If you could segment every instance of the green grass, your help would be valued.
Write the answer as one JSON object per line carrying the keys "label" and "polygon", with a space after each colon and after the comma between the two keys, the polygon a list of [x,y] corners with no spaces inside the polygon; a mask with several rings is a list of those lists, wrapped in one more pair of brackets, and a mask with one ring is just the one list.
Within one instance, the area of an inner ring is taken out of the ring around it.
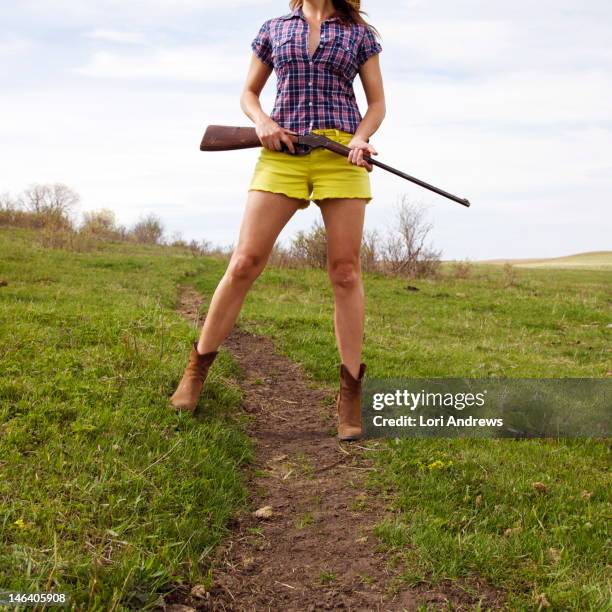
{"label": "green grass", "polygon": [[[374,454],[376,468],[369,485],[388,496],[399,517],[395,524],[379,524],[378,533],[385,546],[404,555],[404,580],[409,584],[455,579],[469,583],[469,576],[482,576],[493,585],[508,592],[507,605],[513,609],[537,609],[542,594],[555,610],[603,610],[610,606],[609,580],[610,456],[608,443],[594,440],[546,441],[407,439],[387,442]],[[610,271],[519,269],[511,286],[502,267],[477,265],[469,279],[409,281],[420,291],[406,291],[406,281],[369,275],[365,280],[367,307],[364,358],[371,377],[604,377],[610,370]],[[339,361],[335,346],[332,323],[332,294],[324,272],[267,269],[245,302],[241,323],[252,331],[272,337],[281,351],[304,364],[315,379],[336,387]],[[209,295],[224,269],[219,263],[215,273],[196,280],[198,286]],[[540,494],[531,484],[543,482],[546,490]]]}
{"label": "green grass", "polygon": [[173,581],[205,581],[210,551],[226,532],[227,519],[246,498],[239,469],[252,455],[251,444],[242,432],[242,419],[235,409],[241,399],[236,382],[239,372],[223,351],[203,399],[205,407],[197,418],[172,412],[166,402],[182,372],[194,331],[174,310],[177,283],[206,271],[208,263],[179,252],[128,245],[104,245],[100,252],[80,253],[40,249],[32,232],[0,229],[0,278],[9,282],[0,292],[0,588],[27,592],[48,590],[68,592],[75,609],[141,609],[152,603]]}
{"label": "green grass", "polygon": [[336,581],[337,577],[335,573],[328,571],[324,570],[326,571],[322,571],[319,575],[319,580],[322,585],[330,585],[334,583]]}
{"label": "green grass", "polygon": [[[40,249],[29,231],[0,230],[0,277],[9,281],[0,291],[0,585],[7,590],[66,590],[80,609],[142,608],[175,580],[208,581],[208,555],[225,532],[227,518],[246,498],[238,469],[253,453],[236,414],[238,372],[224,351],[206,389],[204,414],[195,419],[168,411],[166,401],[184,366],[187,344],[195,333],[174,311],[177,283],[189,281],[209,298],[226,264],[165,249],[115,244],[91,254]],[[397,521],[377,526],[382,544],[401,556],[406,584],[478,577],[507,592],[507,605],[513,609],[536,609],[542,595],[557,610],[602,610],[610,607],[609,542],[610,495],[609,445],[602,441],[416,440],[389,441],[377,447],[369,486],[397,510]],[[421,290],[408,292],[405,281],[373,276],[366,277],[367,313],[364,359],[371,377],[604,377],[610,370],[610,271],[520,269],[512,286],[502,267],[479,265],[467,280],[409,281]],[[267,269],[247,299],[240,321],[244,328],[272,337],[280,350],[301,363],[320,384],[336,387],[339,361],[334,344],[331,291],[324,272]],[[335,577],[322,573],[323,583]]]}
{"label": "green grass", "polygon": [[[395,502],[402,513],[398,524],[381,525],[379,534],[388,547],[397,548],[410,541],[419,555],[406,554],[404,579],[411,583],[481,575],[494,585],[508,590],[512,608],[529,607],[542,592],[557,610],[603,610],[609,596],[606,592],[610,506],[609,499],[610,481],[606,474],[609,463],[609,450],[604,443],[571,441],[561,443],[552,441],[439,440],[435,442],[414,439],[410,442],[388,445],[377,457],[380,469],[373,477],[380,486],[397,492]],[[539,491],[532,483],[543,483]]]}
{"label": "green grass", "polygon": [[303,529],[313,524],[314,522],[314,518],[311,512],[306,512],[298,518],[296,522],[296,527],[299,529]]}

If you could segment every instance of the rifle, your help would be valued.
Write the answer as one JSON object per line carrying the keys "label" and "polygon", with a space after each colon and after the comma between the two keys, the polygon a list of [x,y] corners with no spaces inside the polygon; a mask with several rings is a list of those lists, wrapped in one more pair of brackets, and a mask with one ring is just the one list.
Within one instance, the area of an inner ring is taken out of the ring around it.
{"label": "rifle", "polygon": [[[214,125],[209,125],[206,129],[200,147],[200,151],[214,151],[235,150],[263,146],[256,132],[255,128]],[[324,148],[340,155],[347,156],[350,151],[349,147],[320,134],[309,133],[292,137],[297,146],[295,155],[304,155],[316,148]],[[469,208],[470,203],[467,199],[461,198],[416,178],[364,154],[363,159],[375,166],[379,167],[400,177],[454,201]],[[290,153],[287,147],[283,142],[281,149],[285,152]]]}

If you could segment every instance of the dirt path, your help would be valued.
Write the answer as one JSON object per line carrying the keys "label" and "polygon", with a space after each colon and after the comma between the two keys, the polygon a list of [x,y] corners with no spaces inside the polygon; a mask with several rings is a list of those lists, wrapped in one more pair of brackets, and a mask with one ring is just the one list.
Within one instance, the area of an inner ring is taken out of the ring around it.
{"label": "dirt path", "polygon": [[[383,500],[366,489],[365,480],[371,465],[368,456],[373,452],[358,443],[341,443],[337,440],[334,407],[335,393],[318,389],[310,383],[301,366],[276,353],[272,341],[236,329],[224,344],[246,373],[241,385],[244,396],[244,409],[255,416],[249,431],[256,445],[256,459],[248,474],[252,509],[272,508],[268,519],[248,511],[236,517],[233,534],[218,551],[214,564],[214,587],[199,599],[185,591],[166,599],[168,610],[280,610],[284,612],[318,610],[413,610],[424,604],[447,607],[451,601],[456,610],[475,602],[458,588],[447,592],[408,588],[397,579],[398,571],[378,549],[373,527],[391,513]],[[201,297],[193,289],[185,288],[182,293],[179,310],[190,321],[199,323]]]}

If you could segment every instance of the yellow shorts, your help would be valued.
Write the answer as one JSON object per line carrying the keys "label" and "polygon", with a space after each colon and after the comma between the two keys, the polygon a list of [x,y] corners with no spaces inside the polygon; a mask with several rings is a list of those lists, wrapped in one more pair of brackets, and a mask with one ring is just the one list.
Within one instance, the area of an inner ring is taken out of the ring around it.
{"label": "yellow shorts", "polygon": [[[283,152],[262,148],[251,179],[249,190],[258,190],[284,194],[305,201],[300,208],[307,208],[311,200],[318,204],[320,200],[327,198],[361,198],[369,202],[372,198],[368,171],[363,167],[353,164],[345,157],[324,149],[318,148],[305,155],[293,155]],[[349,143],[354,135],[337,129],[313,129],[313,133],[322,134],[345,145]]]}

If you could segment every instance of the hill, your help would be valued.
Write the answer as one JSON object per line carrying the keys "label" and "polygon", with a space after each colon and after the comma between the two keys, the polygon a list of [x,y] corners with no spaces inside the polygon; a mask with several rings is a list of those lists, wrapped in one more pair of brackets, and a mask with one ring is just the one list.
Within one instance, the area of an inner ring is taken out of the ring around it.
{"label": "hill", "polygon": [[496,259],[479,261],[478,263],[486,264],[503,265],[508,263],[519,267],[532,268],[565,268],[599,270],[608,269],[612,268],[612,251],[593,251],[552,258],[512,259]]}

